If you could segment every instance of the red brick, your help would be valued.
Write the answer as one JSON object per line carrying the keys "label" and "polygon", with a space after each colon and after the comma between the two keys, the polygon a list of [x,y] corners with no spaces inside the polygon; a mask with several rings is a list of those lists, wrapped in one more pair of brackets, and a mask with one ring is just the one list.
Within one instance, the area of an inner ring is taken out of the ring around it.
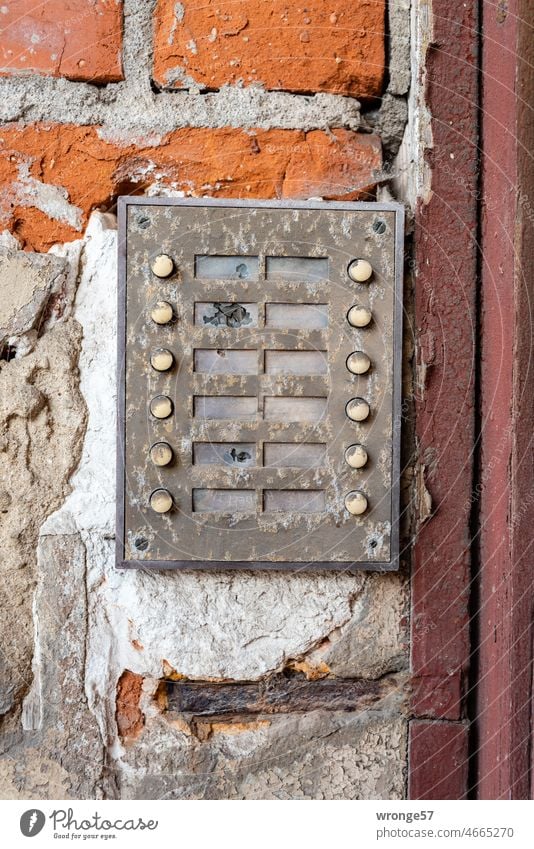
{"label": "red brick", "polygon": [[385,0],[340,0],[330,4],[320,0],[310,0],[302,5],[280,0],[266,3],[256,0],[205,0],[201,3],[186,0],[178,4],[173,0],[159,0],[156,13],[154,58],[154,79],[161,86],[187,87],[191,84],[210,89],[233,83],[262,84],[268,89],[301,92],[332,92],[366,98],[381,95],[385,57]]}
{"label": "red brick", "polygon": [[[100,139],[97,128],[54,124],[21,126],[13,124],[0,129],[0,230],[8,226],[30,250],[47,250],[53,243],[78,238],[92,209],[109,209],[119,194],[142,194],[156,181],[194,196],[261,198],[304,198],[321,196],[327,199],[355,200],[372,196],[381,167],[381,144],[376,136],[339,129],[332,132],[287,130],[183,129],[170,133],[156,146],[120,146]],[[78,213],[79,223],[72,218]]]}
{"label": "red brick", "polygon": [[145,723],[145,717],[140,707],[140,702],[142,694],[143,676],[125,669],[117,682],[116,695],[116,719],[119,735],[124,739],[132,740],[138,737],[142,731]]}
{"label": "red brick", "polygon": [[122,79],[121,55],[122,43],[122,0],[11,0],[0,7],[0,74],[33,73],[65,77],[69,79],[105,83]]}

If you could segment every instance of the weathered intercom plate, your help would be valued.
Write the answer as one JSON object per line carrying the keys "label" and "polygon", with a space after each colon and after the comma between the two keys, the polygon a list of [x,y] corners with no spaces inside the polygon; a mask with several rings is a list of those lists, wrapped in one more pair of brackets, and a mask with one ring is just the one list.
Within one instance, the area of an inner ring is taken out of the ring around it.
{"label": "weathered intercom plate", "polygon": [[[396,204],[121,198],[119,204],[119,399],[117,565],[150,568],[396,569],[398,557],[403,208]],[[348,409],[369,410],[366,420],[354,421],[346,413],[350,399],[364,399]],[[349,446],[364,446],[348,453],[351,459],[363,456],[363,466],[355,468],[346,461]],[[347,316],[353,305],[359,305],[358,326],[350,325]]]}

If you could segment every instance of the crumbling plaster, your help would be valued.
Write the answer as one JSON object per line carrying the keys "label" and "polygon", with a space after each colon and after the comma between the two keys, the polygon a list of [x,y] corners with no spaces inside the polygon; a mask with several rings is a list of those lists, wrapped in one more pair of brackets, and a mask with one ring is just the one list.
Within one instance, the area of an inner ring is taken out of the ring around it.
{"label": "crumbling plaster", "polygon": [[[77,797],[209,794],[216,798],[401,798],[404,793],[405,737],[403,674],[407,667],[406,640],[407,583],[404,574],[166,573],[118,572],[114,567],[116,225],[113,216],[95,213],[82,240],[53,248],[49,256],[63,284],[50,283],[37,319],[15,333],[17,358],[2,364],[0,375],[10,407],[3,418],[14,447],[8,450],[9,477],[2,503],[4,563],[6,623],[0,631],[5,679],[14,683],[3,693],[5,760],[0,763],[0,777],[12,798]],[[312,97],[236,87],[202,95],[194,90],[157,94],[150,85],[152,1],[126,0],[125,81],[102,88],[43,77],[0,78],[0,121],[51,121],[101,125],[101,136],[125,144],[136,140],[157,145],[164,133],[181,126],[376,129],[394,155],[404,130],[409,79],[409,2],[390,3],[391,74],[382,108],[362,114],[357,99],[320,94]],[[200,741],[187,724],[162,714],[152,698],[162,674],[205,680],[256,680],[286,667],[310,676],[370,677],[399,672],[399,693],[374,709],[360,714],[310,714],[259,719],[243,728],[215,727]],[[143,677],[145,724],[138,741],[128,743],[119,738],[116,722],[116,683],[126,668]],[[185,771],[200,763],[194,788],[179,787],[170,775],[179,763]],[[405,141],[397,165],[413,156]],[[401,197],[408,197],[407,181],[396,184]],[[332,764],[333,773],[321,772],[320,763]],[[16,409],[21,392],[28,403]],[[16,256],[15,242],[3,243]]]}
{"label": "crumbling plaster", "polygon": [[[33,683],[24,703],[23,720],[28,743],[37,734],[44,757],[53,739],[58,714],[50,710],[50,692],[66,687],[56,676],[68,664],[72,703],[82,702],[77,711],[60,708],[61,722],[71,733],[84,724],[99,754],[83,786],[112,796],[117,790],[114,781],[104,782],[104,762],[113,775],[129,774],[128,794],[140,792],[135,781],[145,781],[141,764],[134,782],[135,756],[125,748],[117,733],[115,696],[118,679],[126,668],[144,677],[149,705],[162,675],[182,676],[198,680],[253,680],[290,666],[309,676],[332,674],[347,677],[373,677],[406,669],[405,637],[402,618],[407,589],[402,574],[322,574],[166,572],[116,571],[114,564],[114,476],[116,369],[116,225],[113,216],[94,213],[83,241],[54,248],[54,255],[81,270],[72,316],[47,331],[37,345],[79,326],[83,335],[79,360],[79,388],[88,412],[80,464],[70,479],[70,492],[63,504],[44,521],[33,512],[34,534],[39,530],[39,580],[34,606],[35,648],[33,658]],[[401,722],[403,698],[401,674],[397,700],[379,707],[383,721]],[[142,736],[145,746],[158,739],[162,728],[157,710],[152,720],[149,714]],[[64,366],[56,381],[62,387],[76,371],[75,361]],[[73,594],[84,602],[77,614],[65,600]],[[284,716],[272,719],[279,735],[290,720]],[[28,637],[24,662],[28,681],[31,643]],[[76,628],[69,627],[67,646],[62,621],[76,622]],[[31,364],[34,353],[13,362]],[[71,775],[70,786],[81,786]],[[39,446],[44,460],[50,453]],[[26,605],[32,588],[26,586]],[[29,630],[32,618],[26,606]]]}

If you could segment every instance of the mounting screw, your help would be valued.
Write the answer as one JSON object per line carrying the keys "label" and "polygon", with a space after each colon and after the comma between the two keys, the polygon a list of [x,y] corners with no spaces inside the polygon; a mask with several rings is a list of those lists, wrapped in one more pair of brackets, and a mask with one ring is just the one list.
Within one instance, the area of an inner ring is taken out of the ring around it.
{"label": "mounting screw", "polygon": [[144,551],[148,548],[148,540],[146,537],[140,536],[134,540],[134,544],[137,550]]}
{"label": "mounting screw", "polygon": [[386,231],[387,227],[385,222],[382,220],[375,220],[373,223],[372,227],[375,233],[379,235],[383,235]]}

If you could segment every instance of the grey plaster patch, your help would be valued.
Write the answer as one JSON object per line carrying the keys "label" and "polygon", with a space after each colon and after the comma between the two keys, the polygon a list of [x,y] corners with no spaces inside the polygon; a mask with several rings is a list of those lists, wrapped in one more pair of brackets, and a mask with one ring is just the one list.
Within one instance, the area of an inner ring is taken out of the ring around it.
{"label": "grey plaster patch", "polygon": [[292,715],[255,717],[253,721],[213,722],[197,728],[198,736],[192,733],[181,717],[166,720],[160,716],[148,720],[140,738],[124,752],[119,778],[121,798],[206,799],[403,799],[405,794],[406,722],[401,714],[402,702],[399,696],[373,710],[358,714],[320,711]]}
{"label": "grey plaster patch", "polygon": [[[85,590],[85,549],[78,535],[41,537],[38,554],[39,577],[34,602],[35,646],[32,687],[24,703],[22,722],[26,732],[22,744],[10,753],[11,757],[24,759],[27,749],[36,750],[35,759],[40,764],[55,763],[63,766],[63,792],[66,798],[101,798],[102,776],[104,765],[103,744],[96,721],[90,712],[84,686],[84,673],[87,633],[85,625],[87,614],[87,598]],[[45,770],[39,790],[44,798],[53,798]],[[25,783],[31,788],[37,770],[24,772]]]}
{"label": "grey plaster patch", "polygon": [[363,592],[354,606],[352,618],[338,629],[334,630],[320,645],[306,656],[306,662],[311,672],[327,669],[331,675],[345,678],[360,677],[376,679],[388,673],[407,668],[408,662],[407,650],[409,637],[405,620],[409,590],[408,581],[401,573],[385,575],[369,575]]}
{"label": "grey plaster patch", "polygon": [[406,95],[410,89],[411,71],[410,49],[411,33],[411,0],[388,0],[389,41],[389,74],[388,93],[395,95]]}
{"label": "grey plaster patch", "polygon": [[30,172],[30,159],[20,162],[18,169],[18,180],[12,182],[7,189],[2,190],[0,197],[3,206],[16,204],[25,207],[33,207],[40,210],[50,218],[67,224],[77,230],[82,230],[82,210],[69,202],[68,193],[63,187],[43,182],[33,177]]}
{"label": "grey plaster patch", "polygon": [[61,259],[48,255],[29,253],[18,251],[9,251],[0,255],[0,285],[1,289],[0,308],[0,350],[7,343],[16,348],[19,337],[39,327],[40,322],[50,296],[61,289],[66,279],[66,263]]}
{"label": "grey plaster patch", "polygon": [[394,157],[397,153],[402,142],[408,118],[408,105],[405,98],[387,93],[383,97],[379,108],[376,112],[368,113],[366,118],[376,134],[380,136],[386,154],[390,157]]}

